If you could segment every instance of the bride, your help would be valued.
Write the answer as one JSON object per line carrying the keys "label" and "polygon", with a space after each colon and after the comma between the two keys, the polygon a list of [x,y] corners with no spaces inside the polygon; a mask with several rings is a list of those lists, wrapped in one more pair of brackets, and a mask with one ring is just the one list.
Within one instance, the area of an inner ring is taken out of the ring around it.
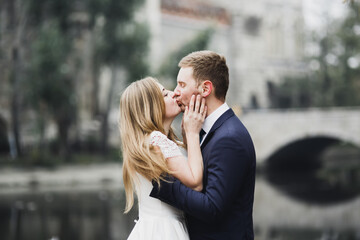
{"label": "bride", "polygon": [[197,191],[202,191],[203,164],[199,141],[199,133],[206,115],[205,99],[193,96],[190,105],[185,110],[183,120],[183,127],[185,131],[184,138],[187,142],[188,159],[182,154],[181,150],[185,145],[178,141],[171,127],[172,122],[181,110],[173,96],[172,92],[167,90],[153,78],[149,77],[134,82],[126,88],[121,97],[120,103],[119,126],[122,146],[123,160],[123,178],[126,195],[126,204],[125,213],[129,212],[134,203],[134,192],[136,192],[139,205],[139,219],[127,240],[150,239],[189,239],[183,215],[181,211],[159,200],[149,196],[152,189],[152,180],[160,184],[160,180],[165,180],[165,175],[171,175],[178,179],[185,185]]}

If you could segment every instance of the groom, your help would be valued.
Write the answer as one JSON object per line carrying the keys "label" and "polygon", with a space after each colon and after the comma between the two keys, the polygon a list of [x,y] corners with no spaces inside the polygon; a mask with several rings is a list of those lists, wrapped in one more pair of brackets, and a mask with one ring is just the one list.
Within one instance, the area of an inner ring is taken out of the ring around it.
{"label": "groom", "polygon": [[206,99],[207,115],[202,130],[206,132],[201,141],[201,149],[204,163],[203,190],[198,192],[184,186],[180,181],[162,182],[160,189],[155,182],[150,196],[157,198],[185,212],[190,238],[195,240],[206,239],[231,240],[231,239],[242,240],[254,239],[252,215],[254,196],[255,174],[256,162],[254,146],[247,130],[226,103],[225,99],[229,84],[229,74],[225,58],[211,51],[198,51],[185,56],[179,63],[180,68],[177,79],[177,86],[174,91],[174,96],[183,109],[188,106],[192,95],[199,94]]}

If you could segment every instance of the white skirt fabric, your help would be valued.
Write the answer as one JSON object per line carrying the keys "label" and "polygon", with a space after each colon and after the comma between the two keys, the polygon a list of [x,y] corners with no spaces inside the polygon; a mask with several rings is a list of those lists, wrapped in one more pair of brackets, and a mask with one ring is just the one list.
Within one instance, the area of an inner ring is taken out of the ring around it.
{"label": "white skirt fabric", "polygon": [[169,205],[149,196],[152,189],[152,184],[146,179],[140,175],[138,175],[139,181],[136,189],[139,205],[139,218],[128,238],[128,240],[189,240],[189,237],[184,219],[183,212]]}
{"label": "white skirt fabric", "polygon": [[189,240],[189,238],[185,225],[180,221],[174,218],[160,217],[150,217],[148,218],[139,218],[136,224],[128,238],[128,240]]}

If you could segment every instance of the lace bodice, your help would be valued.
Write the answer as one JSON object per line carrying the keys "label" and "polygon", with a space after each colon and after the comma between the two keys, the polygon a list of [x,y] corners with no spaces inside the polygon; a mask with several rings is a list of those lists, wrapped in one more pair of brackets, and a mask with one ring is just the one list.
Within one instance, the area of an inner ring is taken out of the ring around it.
{"label": "lace bodice", "polygon": [[150,144],[153,145],[160,147],[160,149],[163,154],[165,158],[173,157],[177,156],[181,156],[182,154],[178,145],[174,142],[167,138],[168,137],[159,131],[153,131],[150,135]]}

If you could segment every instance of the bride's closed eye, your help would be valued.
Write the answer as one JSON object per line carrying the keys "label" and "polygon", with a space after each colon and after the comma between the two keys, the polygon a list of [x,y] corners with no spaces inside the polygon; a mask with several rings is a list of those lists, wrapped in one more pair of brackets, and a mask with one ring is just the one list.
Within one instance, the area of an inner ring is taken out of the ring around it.
{"label": "bride's closed eye", "polygon": [[164,89],[163,92],[163,96],[166,97],[169,95],[169,91]]}

